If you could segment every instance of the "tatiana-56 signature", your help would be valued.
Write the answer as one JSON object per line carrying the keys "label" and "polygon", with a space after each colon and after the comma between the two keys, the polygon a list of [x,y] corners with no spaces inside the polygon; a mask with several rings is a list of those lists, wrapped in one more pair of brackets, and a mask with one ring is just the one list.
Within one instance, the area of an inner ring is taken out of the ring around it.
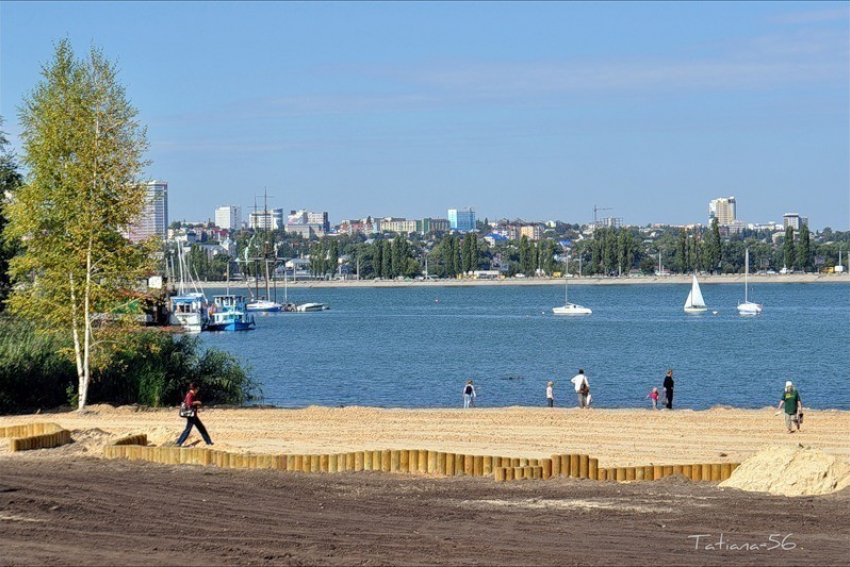
{"label": "tatiana-56 signature", "polygon": [[711,534],[701,534],[686,536],[694,542],[694,550],[700,551],[770,551],[779,549],[787,551],[797,548],[797,544],[789,538],[794,534],[769,534],[766,541],[734,542],[724,538],[724,534],[720,532],[719,537]]}

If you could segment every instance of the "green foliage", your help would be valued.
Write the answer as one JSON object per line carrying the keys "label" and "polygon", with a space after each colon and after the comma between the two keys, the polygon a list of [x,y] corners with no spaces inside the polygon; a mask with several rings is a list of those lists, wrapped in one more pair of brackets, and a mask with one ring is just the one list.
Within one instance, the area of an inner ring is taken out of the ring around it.
{"label": "green foliage", "polygon": [[[13,196],[18,187],[22,184],[23,179],[18,169],[18,165],[14,155],[8,148],[8,141],[4,132],[0,129],[0,203],[5,202],[8,196]],[[11,289],[11,279],[9,273],[9,261],[16,254],[20,244],[18,239],[6,239],[2,234],[7,223],[6,212],[0,208],[0,313],[5,309],[5,302]],[[2,128],[3,119],[0,115],[0,128]]]}
{"label": "green foliage", "polygon": [[784,264],[789,269],[793,269],[796,264],[796,256],[794,230],[793,226],[788,226],[785,231],[784,250]]}
{"label": "green foliage", "polygon": [[797,266],[799,269],[805,271],[811,268],[812,260],[812,252],[810,238],[810,232],[807,225],[803,225],[800,230],[799,235],[796,258]]}

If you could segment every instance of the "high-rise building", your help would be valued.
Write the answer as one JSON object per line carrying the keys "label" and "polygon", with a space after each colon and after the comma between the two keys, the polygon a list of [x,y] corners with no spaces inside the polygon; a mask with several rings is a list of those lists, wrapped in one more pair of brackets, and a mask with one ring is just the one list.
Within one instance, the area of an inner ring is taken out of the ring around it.
{"label": "high-rise building", "polygon": [[520,239],[524,236],[529,240],[535,241],[539,241],[542,236],[542,231],[540,225],[525,225],[520,228]]}
{"label": "high-rise building", "polygon": [[128,237],[133,242],[139,242],[152,237],[158,237],[165,240],[167,236],[168,220],[168,183],[161,181],[152,181],[146,184],[147,194],[144,207],[138,219],[133,223],[128,231]]}
{"label": "high-rise building", "polygon": [[808,225],[809,223],[807,217],[802,217],[797,213],[786,213],[783,218],[783,227],[787,229],[790,225],[794,230],[800,230],[803,225]]}
{"label": "high-rise building", "polygon": [[462,209],[449,209],[447,212],[450,228],[462,232],[474,231],[476,228],[476,216],[473,208],[466,208]]}
{"label": "high-rise building", "polygon": [[226,205],[215,208],[215,225],[221,229],[234,230],[241,228],[242,219],[241,218],[241,207],[238,205]]}
{"label": "high-rise building", "polygon": [[709,204],[709,226],[712,225],[713,219],[717,219],[718,226],[731,226],[736,220],[736,202],[735,197],[712,199]]}

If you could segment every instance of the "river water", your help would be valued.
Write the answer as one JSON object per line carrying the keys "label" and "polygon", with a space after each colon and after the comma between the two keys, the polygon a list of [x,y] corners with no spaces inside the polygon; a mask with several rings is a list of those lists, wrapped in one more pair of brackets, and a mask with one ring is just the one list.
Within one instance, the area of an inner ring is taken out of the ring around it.
{"label": "river water", "polygon": [[[554,380],[557,405],[576,405],[570,378],[583,366],[588,376],[595,406],[614,408],[648,407],[646,395],[654,385],[660,388],[667,368],[674,369],[676,408],[704,409],[716,405],[759,407],[777,404],[786,380],[795,382],[807,407],[850,409],[850,284],[767,284],[751,286],[750,299],[765,305],[762,316],[741,318],[735,309],[744,292],[741,285],[722,284],[701,286],[710,311],[697,317],[682,312],[689,285],[586,285],[570,287],[570,300],[593,309],[592,316],[577,318],[553,316],[550,308],[564,303],[563,286],[491,286],[364,288],[290,288],[289,301],[327,302],[332,310],[317,313],[256,315],[257,329],[242,333],[203,333],[202,343],[231,352],[250,365],[253,377],[263,385],[264,402],[282,407],[354,405],[415,408],[460,406],[462,385],[471,378],[477,387],[477,407],[544,406],[547,380]],[[208,296],[223,290],[207,289]]]}

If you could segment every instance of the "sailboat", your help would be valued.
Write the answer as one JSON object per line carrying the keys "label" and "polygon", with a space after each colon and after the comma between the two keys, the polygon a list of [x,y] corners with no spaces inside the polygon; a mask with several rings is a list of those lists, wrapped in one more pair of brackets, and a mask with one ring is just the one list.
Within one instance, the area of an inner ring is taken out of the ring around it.
{"label": "sailboat", "polygon": [[745,316],[752,316],[759,315],[762,311],[763,305],[748,301],[748,282],[749,260],[749,251],[747,247],[745,251],[745,293],[744,302],[738,304],[737,308],[740,315]]}
{"label": "sailboat", "polygon": [[687,297],[684,307],[684,312],[695,314],[705,312],[707,308],[704,301],[696,275],[694,274],[693,276],[691,289]]}
{"label": "sailboat", "polygon": [[568,281],[565,279],[565,304],[562,306],[553,308],[553,313],[556,315],[588,315],[592,314],[591,309],[572,303],[568,302]]}
{"label": "sailboat", "polygon": [[[178,242],[177,258],[179,279],[177,293],[169,298],[169,324],[182,327],[186,331],[192,333],[201,332],[206,326],[208,321],[207,302],[205,295],[192,278],[190,270],[186,262],[182,244]],[[190,292],[187,286],[187,280],[192,289]]]}

